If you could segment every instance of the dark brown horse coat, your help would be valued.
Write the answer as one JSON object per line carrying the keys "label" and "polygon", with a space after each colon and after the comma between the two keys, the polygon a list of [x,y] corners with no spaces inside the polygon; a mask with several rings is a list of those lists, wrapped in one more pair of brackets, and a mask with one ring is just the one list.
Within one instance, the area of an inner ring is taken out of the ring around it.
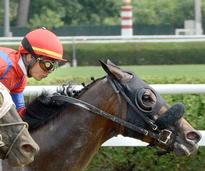
{"label": "dark brown horse coat", "polygon": [[[40,147],[40,151],[34,162],[29,166],[23,169],[25,171],[79,171],[84,170],[100,147],[106,140],[121,133],[125,136],[140,137],[137,133],[123,127],[109,120],[78,107],[68,104],[66,104],[58,107],[58,115],[46,124],[37,129],[32,131],[32,136]],[[124,99],[113,87],[106,77],[91,84],[86,91],[83,91],[78,98],[87,102],[111,114],[116,115],[126,120],[128,118],[127,107],[128,109],[127,103]],[[176,133],[176,142],[174,142],[173,151],[185,154],[184,149],[186,149],[186,155],[194,153],[197,149],[197,143],[200,139],[200,136],[197,131],[192,128],[182,117],[172,125]],[[132,74],[123,71],[117,67],[110,63],[104,65],[106,71],[120,81],[126,84],[133,78]],[[168,110],[168,104],[163,104],[154,118],[160,118],[158,117]],[[146,127],[143,121],[135,122],[139,117],[131,116],[133,117],[129,117],[132,122],[138,124],[142,127]],[[43,104],[39,104],[35,107],[39,115],[45,110]],[[147,142],[153,142],[153,139],[147,136],[141,136],[141,139]],[[153,100],[152,96],[148,92],[149,100],[145,96],[144,98],[145,104]],[[46,106],[48,110],[51,104]],[[134,115],[138,115],[135,112]],[[6,171],[6,169],[2,170]]]}

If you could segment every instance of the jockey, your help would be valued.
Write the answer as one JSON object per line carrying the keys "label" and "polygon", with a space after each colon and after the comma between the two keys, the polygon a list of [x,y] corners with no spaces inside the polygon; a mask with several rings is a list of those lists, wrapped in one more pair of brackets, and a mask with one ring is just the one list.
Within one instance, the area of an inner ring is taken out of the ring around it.
{"label": "jockey", "polygon": [[48,74],[55,70],[58,62],[61,61],[67,61],[62,58],[63,54],[63,47],[56,35],[52,32],[44,28],[39,28],[41,29],[36,29],[30,32],[24,37],[18,50],[10,49],[11,48],[0,47],[0,81],[10,92],[12,99],[16,106],[16,108],[21,117],[23,117],[26,111],[24,99],[23,92],[27,83],[27,77],[32,77],[37,80],[41,80],[49,75]]}

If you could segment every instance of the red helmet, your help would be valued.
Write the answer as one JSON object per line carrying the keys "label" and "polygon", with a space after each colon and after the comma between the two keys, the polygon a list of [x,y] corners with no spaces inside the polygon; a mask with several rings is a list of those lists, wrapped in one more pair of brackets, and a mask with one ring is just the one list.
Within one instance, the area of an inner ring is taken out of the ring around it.
{"label": "red helmet", "polygon": [[22,44],[19,49],[21,53],[30,53],[35,56],[36,55],[44,56],[49,58],[62,61],[67,61],[61,57],[63,57],[63,47],[60,41],[56,35],[52,32],[44,28],[39,28],[41,29],[36,29],[32,31],[27,34],[26,35],[22,41]]}

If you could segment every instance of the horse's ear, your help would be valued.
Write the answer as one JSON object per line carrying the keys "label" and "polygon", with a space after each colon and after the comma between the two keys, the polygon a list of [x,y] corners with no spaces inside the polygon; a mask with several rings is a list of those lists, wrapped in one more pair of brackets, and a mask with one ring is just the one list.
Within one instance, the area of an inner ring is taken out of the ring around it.
{"label": "horse's ear", "polygon": [[107,64],[109,65],[116,66],[116,67],[118,66],[111,61],[112,60],[107,59]]}
{"label": "horse's ear", "polygon": [[129,74],[126,72],[124,72],[117,66],[110,61],[107,61],[107,64],[103,63],[105,62],[100,61],[101,64],[106,73],[110,76],[115,78],[119,80],[126,80],[131,78],[130,74]]}
{"label": "horse's ear", "polygon": [[102,67],[104,70],[108,75],[112,75],[112,73],[109,69],[109,66],[105,63],[103,61],[99,60],[99,62],[100,62]]}

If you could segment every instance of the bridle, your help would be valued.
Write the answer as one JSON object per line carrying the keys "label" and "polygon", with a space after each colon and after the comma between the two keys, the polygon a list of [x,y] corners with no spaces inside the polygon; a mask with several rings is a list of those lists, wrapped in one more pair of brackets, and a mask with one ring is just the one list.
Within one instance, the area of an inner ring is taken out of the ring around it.
{"label": "bridle", "polygon": [[126,94],[123,89],[121,84],[115,79],[109,76],[105,77],[111,85],[115,92],[120,94],[124,98],[128,105],[132,107],[136,113],[136,114],[140,113],[140,117],[150,126],[151,130],[148,130],[144,128],[138,126],[125,120],[120,118],[118,115],[114,115],[106,112],[84,101],[65,95],[59,95],[59,94],[51,96],[51,101],[55,102],[60,101],[66,102],[77,106],[108,119],[122,126],[140,134],[153,138],[154,142],[154,144],[159,144],[163,146],[167,149],[171,149],[175,140],[176,136],[175,135],[171,130],[167,129],[160,130],[156,124],[154,123],[155,121],[149,118],[138,110],[135,105],[131,100]]}
{"label": "bridle", "polygon": [[[23,126],[20,130],[16,135],[15,137],[11,142],[11,144],[6,144],[4,140],[1,131],[0,134],[0,148],[4,148],[1,150],[5,152],[5,154],[2,158],[3,159],[7,158],[8,156],[11,152],[14,145],[20,136],[23,132],[25,128],[28,128],[28,124],[26,122],[20,121],[19,122],[7,123],[0,123],[0,128],[2,127],[6,127],[19,125],[23,125]],[[6,87],[0,82],[0,94],[2,99],[4,99],[2,105],[1,103],[0,112],[0,119],[1,119],[10,113],[13,114],[15,107],[11,97]],[[9,149],[6,151],[5,151],[5,147]],[[17,112],[16,114],[18,115]]]}
{"label": "bridle", "polygon": [[[0,127],[6,127],[19,125],[23,125],[23,126],[16,136],[13,140],[11,144],[10,144],[8,149],[6,153],[2,159],[6,159],[9,155],[11,152],[14,145],[22,133],[23,133],[24,129],[28,128],[28,124],[26,122],[20,121],[22,122],[5,123],[0,124]],[[2,134],[0,134],[0,148],[1,148],[7,145],[3,140]],[[8,112],[5,114],[6,115]]]}
{"label": "bridle", "polygon": [[[141,127],[138,127],[143,131],[138,132],[137,130],[136,132],[145,136],[149,136],[149,137],[153,138],[154,142],[152,142],[152,145],[160,144],[168,148],[169,150],[171,146],[173,146],[175,139],[175,133],[174,133],[169,129],[159,129],[158,125],[154,123],[156,122],[156,121],[147,116],[145,113],[150,110],[150,111],[154,109],[150,108],[152,109],[143,110],[137,102],[135,104],[125,92],[124,88],[118,80],[112,77],[108,76],[106,77],[115,91],[117,90],[128,104],[128,107],[132,108],[132,109],[136,115],[137,113],[141,119],[152,129],[150,130],[146,129]],[[149,87],[141,87],[138,89],[136,97],[142,97],[143,92],[146,90],[148,90],[152,92],[155,96],[157,98],[157,94],[155,92],[152,88],[148,86]],[[156,110],[152,112],[155,114],[159,111],[159,108],[156,104]],[[157,102],[158,99],[156,99]]]}

